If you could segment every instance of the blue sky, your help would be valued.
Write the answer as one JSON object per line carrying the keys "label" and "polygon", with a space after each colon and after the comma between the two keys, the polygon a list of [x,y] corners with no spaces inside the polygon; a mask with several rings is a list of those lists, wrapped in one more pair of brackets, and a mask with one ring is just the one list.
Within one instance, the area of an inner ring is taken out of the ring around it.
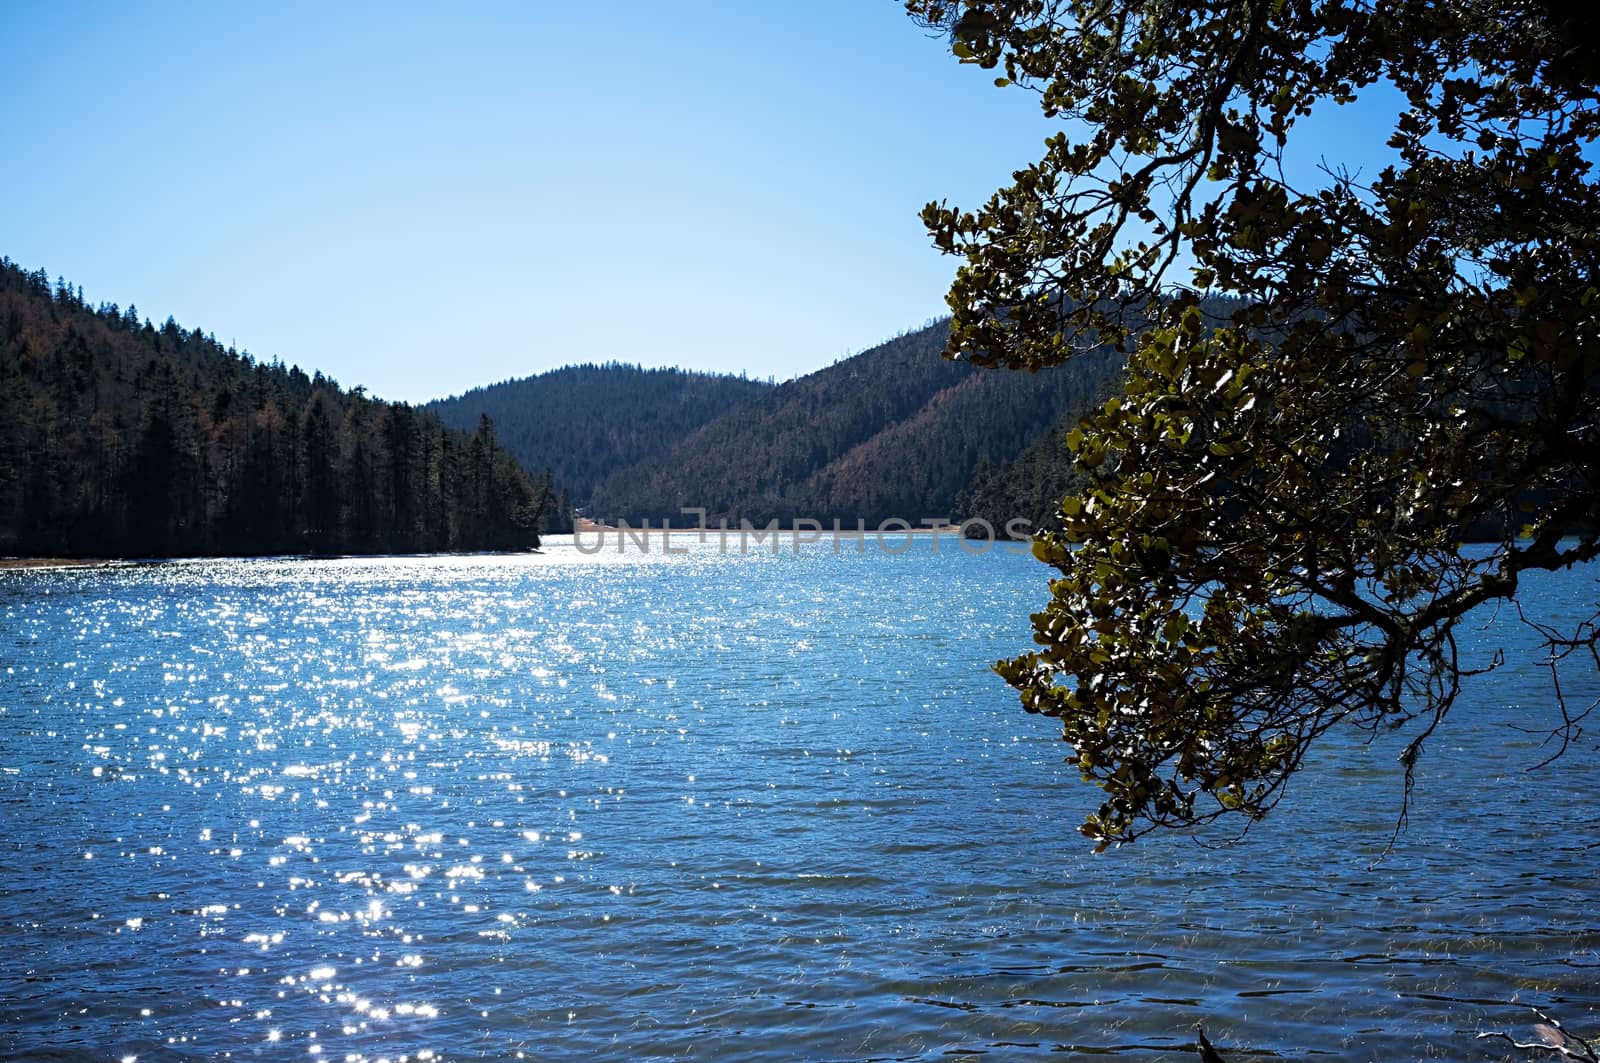
{"label": "blue sky", "polygon": [[993,89],[986,73],[960,65],[905,17],[897,0],[813,0],[805,4],[689,1],[676,4],[269,5],[5,3],[0,16],[11,102],[0,116],[7,161],[0,179],[0,254],[82,285],[90,301],[133,302],[158,323],[169,314],[257,354],[320,370],[386,397],[417,401],[574,362],[613,359],[786,377],[813,370],[944,312],[943,295],[956,264],[932,251],[916,213],[929,198],[974,204],[1034,157],[1051,128],[1024,94]]}
{"label": "blue sky", "polygon": [[[333,4],[74,3],[0,3],[0,44],[11,102],[0,113],[0,254],[81,285],[92,302],[132,303],[158,323],[169,315],[256,354],[321,371],[385,397],[416,402],[574,362],[618,360],[785,378],[810,371],[939,315],[956,262],[933,251],[916,214],[930,198],[974,207],[1037,155],[1055,128],[1024,91],[994,89],[991,74],[956,62],[891,0],[682,0],[678,3]],[[1349,158],[1352,141],[1374,139],[1355,108],[1332,109],[1305,149]]]}

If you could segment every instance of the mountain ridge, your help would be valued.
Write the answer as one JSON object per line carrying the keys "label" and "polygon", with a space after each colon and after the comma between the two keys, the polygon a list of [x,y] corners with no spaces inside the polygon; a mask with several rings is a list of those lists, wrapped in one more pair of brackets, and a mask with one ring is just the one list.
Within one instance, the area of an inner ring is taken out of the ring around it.
{"label": "mountain ridge", "polygon": [[530,544],[539,530],[569,531],[574,513],[601,521],[682,522],[685,510],[704,509],[708,521],[922,522],[982,515],[998,529],[1012,516],[1047,519],[1072,461],[1055,436],[1103,398],[1121,363],[1107,350],[1087,351],[1066,365],[1033,374],[983,368],[943,357],[949,322],[938,319],[782,384],[726,374],[616,362],[573,365],[473,388],[417,408],[368,398],[365,390],[221,347],[212,336],[168,322],[160,329],[111,303],[92,308],[66,283],[0,259],[0,551],[107,556],[279,552],[406,552]]}
{"label": "mountain ridge", "polygon": [[468,430],[484,414],[493,419],[500,440],[531,469],[548,468],[556,485],[567,492],[571,504],[582,507],[601,478],[617,467],[635,464],[664,451],[703,422],[773,387],[746,377],[671,368],[648,368],[623,362],[576,364],[478,387],[424,405],[449,426]]}
{"label": "mountain ridge", "polygon": [[[959,519],[974,494],[976,476],[1006,469],[1062,419],[1074,420],[1101,399],[1120,364],[1108,350],[1086,352],[1068,365],[1033,374],[987,369],[943,357],[949,323],[941,318],[796,378],[773,385],[727,375],[614,363],[568,367],[470,390],[428,405],[448,423],[464,426],[487,414],[507,445],[530,468],[549,468],[572,509],[597,521],[682,522],[685,510],[703,509],[711,522],[822,520]],[[992,503],[1000,494],[992,487],[984,496]]]}

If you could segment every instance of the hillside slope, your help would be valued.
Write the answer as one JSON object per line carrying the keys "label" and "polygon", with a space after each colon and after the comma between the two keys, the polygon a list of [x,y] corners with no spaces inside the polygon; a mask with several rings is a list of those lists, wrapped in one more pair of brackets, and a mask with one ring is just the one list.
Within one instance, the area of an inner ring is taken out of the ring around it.
{"label": "hillside slope", "polygon": [[504,445],[530,468],[547,468],[575,506],[587,505],[596,486],[612,472],[661,457],[693,430],[771,390],[773,385],[740,377],[612,363],[604,365],[578,365],[479,388],[425,405],[447,425],[469,430],[483,414],[490,416]]}
{"label": "hillside slope", "polygon": [[549,485],[532,480],[498,444],[487,422],[469,433],[448,429],[435,417],[405,405],[386,403],[294,367],[258,362],[170,319],[159,328],[114,304],[88,305],[73,287],[0,258],[0,554],[115,557],[313,552],[405,552],[518,548],[535,544]]}
{"label": "hillside slope", "polygon": [[1068,412],[1081,413],[1117,367],[1110,355],[1100,351],[1039,375],[986,370],[940,357],[948,331],[942,321],[907,334],[777,388],[709,422],[659,458],[620,470],[600,484],[592,502],[595,515],[610,519],[680,521],[683,507],[704,507],[711,521],[866,520],[873,525],[887,518],[959,517],[956,506],[978,468],[1006,464]]}

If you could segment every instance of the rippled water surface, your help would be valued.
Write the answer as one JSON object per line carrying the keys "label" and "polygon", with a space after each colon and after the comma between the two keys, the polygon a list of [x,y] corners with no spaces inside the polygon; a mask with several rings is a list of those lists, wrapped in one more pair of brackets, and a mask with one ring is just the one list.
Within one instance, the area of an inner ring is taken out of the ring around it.
{"label": "rippled water surface", "polygon": [[[207,562],[0,574],[0,1054],[30,1059],[876,1059],[1192,1058],[1195,1021],[1234,1058],[1506,1059],[1478,1030],[1528,1025],[1525,1003],[1550,1008],[1573,1029],[1600,1030],[1600,818],[1592,738],[1538,774],[1539,739],[1506,725],[1549,722],[1549,678],[1515,652],[1527,636],[1505,616],[1477,631],[1477,656],[1505,643],[1512,663],[1476,686],[1429,750],[1407,831],[1380,865],[1400,798],[1393,743],[1327,749],[1277,814],[1228,849],[1163,837],[1092,857],[1074,829],[1091,803],[1050,722],[1025,715],[986,665],[1029,644],[1026,614],[1043,600],[1045,569],[1025,556],[963,554],[948,538],[895,555],[818,546],[784,554],[584,555],[559,544],[540,556]],[[1593,570],[1551,576],[1533,589],[1540,608],[1573,614],[1596,597]],[[1575,703],[1597,695],[1593,670],[1564,676]]]}

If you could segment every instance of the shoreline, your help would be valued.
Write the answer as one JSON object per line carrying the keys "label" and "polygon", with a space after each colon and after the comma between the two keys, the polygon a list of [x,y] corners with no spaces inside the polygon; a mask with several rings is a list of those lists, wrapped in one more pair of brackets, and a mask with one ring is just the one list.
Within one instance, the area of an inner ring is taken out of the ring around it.
{"label": "shoreline", "polygon": [[97,558],[44,558],[0,557],[0,571],[15,570],[32,570],[41,569],[105,567],[132,563],[124,560]]}
{"label": "shoreline", "polygon": [[574,531],[563,535],[603,535],[623,533],[631,537],[641,535],[693,535],[711,538],[719,535],[734,536],[739,534],[764,536],[775,533],[787,536],[798,534],[816,534],[825,537],[853,538],[881,535],[953,535],[959,533],[960,524],[947,524],[938,526],[894,527],[885,528],[823,525],[819,527],[788,527],[770,528],[760,525],[739,525],[695,527],[663,527],[598,524],[585,520],[575,522]]}
{"label": "shoreline", "polygon": [[[804,542],[848,541],[889,537],[959,537],[961,525],[877,528],[871,527],[770,528],[759,526],[657,527],[599,524],[580,519],[571,533],[546,533],[542,547],[576,546],[584,537],[609,544],[621,540],[640,544],[646,537],[689,536],[704,542],[724,541],[744,537],[763,541],[768,538],[804,536]],[[525,550],[358,554],[275,554],[243,555],[229,554],[139,558],[125,557],[0,557],[0,573],[68,569],[121,568],[181,561],[228,559],[251,560],[270,558],[301,560],[363,558],[466,557],[477,556],[537,556],[545,552],[544,547]],[[996,542],[1012,541],[997,537]]]}
{"label": "shoreline", "polygon": [[543,552],[539,547],[520,550],[445,551],[415,553],[299,554],[268,553],[256,554],[202,554],[144,557],[102,558],[54,558],[0,557],[0,572],[80,568],[126,568],[192,562],[228,560],[254,561],[269,560],[300,561],[381,558],[446,558],[484,556],[537,556]]}

